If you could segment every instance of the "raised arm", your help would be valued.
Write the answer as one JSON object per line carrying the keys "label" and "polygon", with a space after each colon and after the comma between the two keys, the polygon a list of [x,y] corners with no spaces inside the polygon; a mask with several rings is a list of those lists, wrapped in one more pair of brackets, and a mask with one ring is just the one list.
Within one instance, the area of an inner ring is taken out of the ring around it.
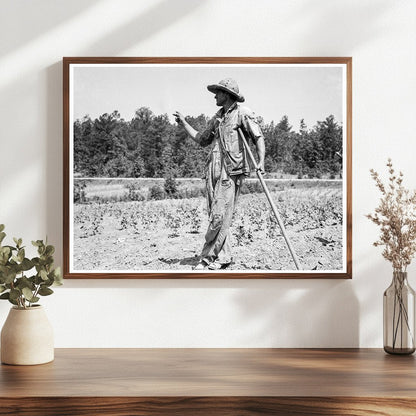
{"label": "raised arm", "polygon": [[176,111],[173,115],[175,118],[175,120],[178,124],[179,125],[183,127],[187,133],[194,141],[198,143],[200,142],[198,138],[198,131],[193,128],[185,119],[183,115],[180,112]]}
{"label": "raised arm", "polygon": [[178,125],[182,126],[190,137],[197,143],[204,147],[209,145],[213,141],[215,133],[215,118],[211,119],[208,123],[206,128],[202,133],[196,130],[186,121],[184,117],[180,112],[177,111],[173,114]]}

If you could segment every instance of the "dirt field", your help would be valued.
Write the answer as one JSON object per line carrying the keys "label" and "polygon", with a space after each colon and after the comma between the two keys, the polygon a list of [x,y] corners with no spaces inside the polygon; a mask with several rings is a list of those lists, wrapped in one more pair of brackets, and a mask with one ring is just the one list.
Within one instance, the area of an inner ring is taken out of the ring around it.
{"label": "dirt field", "polygon": [[[198,256],[203,245],[207,221],[204,197],[198,198],[132,202],[98,202],[74,205],[74,270],[126,270],[137,271],[156,270],[160,271],[189,270],[198,262]],[[343,251],[342,230],[342,190],[339,184],[275,191],[271,193],[285,224],[287,233],[298,256],[303,270],[342,270]],[[247,194],[240,196],[232,227],[233,263],[229,270],[294,270],[294,264],[278,226],[270,211],[264,194]]]}

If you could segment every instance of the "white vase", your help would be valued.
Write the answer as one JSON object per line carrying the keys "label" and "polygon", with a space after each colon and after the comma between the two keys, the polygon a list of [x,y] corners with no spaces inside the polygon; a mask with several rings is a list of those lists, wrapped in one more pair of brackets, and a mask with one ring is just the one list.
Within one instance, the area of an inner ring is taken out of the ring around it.
{"label": "white vase", "polygon": [[48,363],[54,360],[54,342],[53,329],[42,306],[37,305],[26,309],[11,308],[8,315],[1,332],[1,362],[5,364],[16,365],[32,365]]}

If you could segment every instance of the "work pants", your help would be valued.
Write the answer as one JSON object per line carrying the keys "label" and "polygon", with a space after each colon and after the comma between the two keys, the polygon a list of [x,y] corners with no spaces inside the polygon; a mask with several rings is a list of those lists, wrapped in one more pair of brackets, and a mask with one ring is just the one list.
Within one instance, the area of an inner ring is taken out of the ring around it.
{"label": "work pants", "polygon": [[229,176],[222,165],[219,158],[214,157],[208,169],[206,181],[207,197],[209,217],[209,223],[205,238],[205,242],[200,259],[209,264],[215,261],[221,264],[228,264],[232,261],[231,248],[231,235],[230,228],[235,206],[241,185],[243,175]]}

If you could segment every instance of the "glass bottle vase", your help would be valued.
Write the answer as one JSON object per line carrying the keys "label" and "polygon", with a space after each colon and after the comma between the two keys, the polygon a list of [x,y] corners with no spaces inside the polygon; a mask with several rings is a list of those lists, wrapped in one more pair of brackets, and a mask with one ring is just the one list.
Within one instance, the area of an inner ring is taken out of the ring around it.
{"label": "glass bottle vase", "polygon": [[391,285],[385,291],[383,297],[383,309],[384,349],[387,353],[394,354],[412,354],[415,350],[415,292],[408,283],[407,278],[407,272],[394,271]]}

